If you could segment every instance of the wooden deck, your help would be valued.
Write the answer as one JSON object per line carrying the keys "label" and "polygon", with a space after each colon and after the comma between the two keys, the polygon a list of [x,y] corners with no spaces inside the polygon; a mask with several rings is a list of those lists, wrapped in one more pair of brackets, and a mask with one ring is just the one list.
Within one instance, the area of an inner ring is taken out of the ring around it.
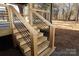
{"label": "wooden deck", "polygon": [[70,30],[74,30],[79,31],[79,22],[71,21],[57,21],[53,20],[52,23],[55,28],[66,29]]}

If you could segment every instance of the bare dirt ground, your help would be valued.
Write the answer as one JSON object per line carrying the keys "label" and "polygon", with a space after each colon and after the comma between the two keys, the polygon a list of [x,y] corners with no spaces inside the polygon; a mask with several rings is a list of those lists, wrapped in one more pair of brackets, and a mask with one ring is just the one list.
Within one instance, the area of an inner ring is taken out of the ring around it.
{"label": "bare dirt ground", "polygon": [[62,29],[56,29],[56,38],[55,42],[56,50],[50,55],[53,56],[78,56],[79,54],[79,31],[75,31]]}

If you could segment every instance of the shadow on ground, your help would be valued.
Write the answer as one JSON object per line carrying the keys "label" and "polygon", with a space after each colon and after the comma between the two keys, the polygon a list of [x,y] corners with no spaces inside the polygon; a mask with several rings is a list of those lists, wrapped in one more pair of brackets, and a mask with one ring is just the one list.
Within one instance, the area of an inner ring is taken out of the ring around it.
{"label": "shadow on ground", "polygon": [[12,35],[7,35],[9,36],[0,37],[0,56],[21,56],[22,55],[19,49],[17,48],[19,47],[16,48],[13,46]]}

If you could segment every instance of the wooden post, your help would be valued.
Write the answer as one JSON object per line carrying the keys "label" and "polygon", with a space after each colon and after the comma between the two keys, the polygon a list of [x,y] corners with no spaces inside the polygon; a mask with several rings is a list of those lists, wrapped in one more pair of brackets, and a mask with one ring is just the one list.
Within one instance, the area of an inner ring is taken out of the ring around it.
{"label": "wooden post", "polygon": [[32,4],[30,2],[29,7],[29,22],[32,26],[33,24],[33,20],[32,9],[31,11],[32,7]]}
{"label": "wooden post", "polygon": [[[4,13],[6,15],[8,15],[7,12],[7,7],[4,8],[6,9]],[[3,17],[4,19],[5,21],[5,16]],[[8,20],[8,16],[7,17],[7,22]],[[6,6],[6,3],[5,4]]]}
{"label": "wooden post", "polygon": [[18,46],[16,44],[16,40],[14,35],[13,34],[13,25],[14,27],[13,20],[13,14],[11,9],[8,5],[7,7],[8,13],[9,20],[8,20],[10,23],[10,27],[12,35],[12,39],[14,47]]}
{"label": "wooden post", "polygon": [[[55,28],[52,26],[50,26],[49,29],[49,39],[50,43],[49,45],[53,50],[54,48],[55,36]],[[50,5],[50,21],[52,24],[52,2]]]}
{"label": "wooden post", "polygon": [[50,20],[49,20],[52,24],[52,2],[50,5]]}
{"label": "wooden post", "polygon": [[[32,36],[31,45],[31,55],[33,56],[37,56],[38,55],[38,51],[37,48],[38,50],[37,41],[37,34],[33,34],[33,32],[31,36]],[[32,26],[33,24],[33,20],[32,9],[31,11],[32,7],[32,4],[29,4],[29,22]]]}
{"label": "wooden post", "polygon": [[31,55],[33,56],[37,56],[38,55],[38,51],[37,40],[37,34],[33,34],[32,36],[31,45]]}
{"label": "wooden post", "polygon": [[49,38],[50,44],[48,45],[52,48],[54,48],[55,38],[55,27],[54,29],[51,25],[50,27],[49,31],[50,29],[49,34]]}

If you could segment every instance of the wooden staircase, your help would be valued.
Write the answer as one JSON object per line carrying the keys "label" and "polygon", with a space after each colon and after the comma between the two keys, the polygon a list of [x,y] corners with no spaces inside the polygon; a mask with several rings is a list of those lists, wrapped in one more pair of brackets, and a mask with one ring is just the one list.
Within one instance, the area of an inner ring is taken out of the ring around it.
{"label": "wooden staircase", "polygon": [[[24,55],[30,56],[31,54],[31,39],[32,39],[29,32],[25,26],[18,20],[15,20],[14,23],[14,27],[13,31],[15,36],[16,36],[17,42],[20,47],[20,49]],[[38,48],[38,55],[46,55],[50,52],[51,52],[51,48],[49,48],[49,40],[48,42],[47,37],[44,36],[42,32],[40,32],[40,28],[39,30],[36,26],[33,26],[33,27],[38,33],[37,37],[38,36],[37,42]],[[47,52],[47,53],[45,52],[46,50]],[[48,52],[48,51],[49,51],[49,52]]]}
{"label": "wooden staircase", "polygon": [[[10,23],[11,21],[10,26],[13,31],[12,31],[14,42],[14,43],[17,47],[17,44],[19,46],[22,53],[27,56],[45,56],[49,55],[55,50],[54,43],[54,35],[53,34],[54,32],[50,32],[52,33],[50,34],[51,36],[49,38],[43,35],[43,33],[41,32],[39,27],[35,25],[31,25],[30,23],[26,22],[23,16],[21,16],[21,14],[17,12],[15,8],[14,7],[9,5],[10,6],[1,4],[0,5],[3,6],[7,7],[8,11],[9,22],[10,20]],[[51,23],[47,21],[44,19],[44,20],[48,26],[49,27],[50,25],[51,31],[52,31],[52,28],[53,30]]]}

